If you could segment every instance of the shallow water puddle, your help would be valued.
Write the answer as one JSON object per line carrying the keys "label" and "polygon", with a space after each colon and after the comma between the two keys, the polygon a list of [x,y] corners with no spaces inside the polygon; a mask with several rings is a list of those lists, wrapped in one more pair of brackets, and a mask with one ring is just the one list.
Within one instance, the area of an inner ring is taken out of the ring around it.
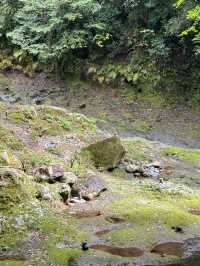
{"label": "shallow water puddle", "polygon": [[166,243],[161,243],[154,246],[151,251],[152,253],[156,253],[162,255],[170,255],[179,256],[183,255],[183,250],[184,252],[183,248],[184,244],[183,242],[164,242]]}
{"label": "shallow water puddle", "polygon": [[24,261],[28,260],[24,257],[19,255],[0,255],[0,261],[7,261],[5,260],[12,261]]}
{"label": "shallow water puddle", "polygon": [[104,235],[109,233],[110,232],[114,230],[115,229],[107,229],[99,231],[98,231],[94,234],[99,237],[100,237]]}
{"label": "shallow water puddle", "polygon": [[83,218],[90,218],[100,216],[102,215],[101,211],[97,211],[93,210],[95,211],[86,211],[70,212],[69,214],[76,218],[80,219]]}
{"label": "shallow water puddle", "polygon": [[132,247],[134,248],[125,248],[115,247],[104,245],[93,245],[92,244],[91,249],[93,249],[106,252],[111,254],[123,257],[138,257],[143,255],[144,253],[144,251],[138,248]]}
{"label": "shallow water puddle", "polygon": [[109,216],[105,217],[105,220],[111,223],[125,223],[126,221],[124,218],[115,216]]}

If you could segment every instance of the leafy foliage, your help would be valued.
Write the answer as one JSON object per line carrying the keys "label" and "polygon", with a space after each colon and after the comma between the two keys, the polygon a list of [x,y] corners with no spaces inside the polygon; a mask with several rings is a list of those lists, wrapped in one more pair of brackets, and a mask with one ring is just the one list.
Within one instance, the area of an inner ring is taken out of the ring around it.
{"label": "leafy foliage", "polygon": [[188,37],[192,38],[193,44],[194,42],[196,52],[199,53],[200,53],[200,8],[199,1],[192,1],[178,0],[176,4],[176,7],[182,11],[184,15],[184,20],[186,21],[184,29],[181,33],[181,36],[184,37]]}
{"label": "leafy foliage", "polygon": [[13,30],[8,32],[7,36],[12,43],[24,51],[36,58],[41,62],[47,64],[54,64],[54,68],[59,64],[64,64],[67,56],[69,58],[71,54],[76,53],[78,57],[81,56],[78,52],[81,50],[85,51],[91,47],[89,46],[103,46],[104,40],[110,37],[105,31],[103,23],[95,22],[95,18],[102,6],[95,0],[81,0],[77,1],[57,0],[45,0],[41,2],[40,0],[20,0],[20,6],[13,19],[15,23]]}
{"label": "leafy foliage", "polygon": [[[133,87],[141,87],[147,84],[152,88],[169,87],[164,80],[165,78],[172,88],[176,87],[184,91],[189,90],[200,95],[199,88],[198,54],[200,53],[200,8],[199,1],[193,0],[100,0],[0,0],[0,69],[18,69],[30,74],[40,70],[56,73],[65,78],[74,74],[85,78],[87,73],[100,83],[109,84],[124,81]],[[132,59],[138,54],[144,61]]]}

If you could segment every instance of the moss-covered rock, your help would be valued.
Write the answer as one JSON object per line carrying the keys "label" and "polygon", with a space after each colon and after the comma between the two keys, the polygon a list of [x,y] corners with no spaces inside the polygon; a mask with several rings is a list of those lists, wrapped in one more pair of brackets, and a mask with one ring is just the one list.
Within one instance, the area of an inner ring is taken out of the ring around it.
{"label": "moss-covered rock", "polygon": [[120,139],[118,137],[114,136],[113,137],[105,139],[98,141],[97,142],[90,145],[82,150],[82,153],[86,152],[85,153],[90,156],[96,167],[102,170],[106,170],[110,169],[115,168],[119,161],[123,158],[125,154],[125,150],[121,143]]}
{"label": "moss-covered rock", "polygon": [[4,151],[0,151],[0,165],[13,167],[14,168],[18,169],[22,169],[22,165],[21,161],[16,158],[16,156],[14,156],[14,154],[5,150]]}
{"label": "moss-covered rock", "polygon": [[16,205],[28,200],[34,195],[36,191],[35,192],[34,186],[31,181],[29,177],[27,176],[22,172],[12,168],[8,167],[1,167],[0,170],[0,210],[8,210],[9,208],[16,207]]}

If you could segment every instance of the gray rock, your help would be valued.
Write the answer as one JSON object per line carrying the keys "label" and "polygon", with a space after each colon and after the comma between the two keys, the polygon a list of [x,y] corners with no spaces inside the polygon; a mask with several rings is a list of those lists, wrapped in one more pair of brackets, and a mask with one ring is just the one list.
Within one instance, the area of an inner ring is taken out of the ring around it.
{"label": "gray rock", "polygon": [[49,181],[50,179],[50,175],[51,175],[49,167],[45,166],[41,166],[39,167],[34,170],[34,174],[37,178],[37,181],[41,182],[44,181]]}
{"label": "gray rock", "polygon": [[17,183],[18,179],[19,178],[20,178],[22,174],[21,171],[19,171],[13,168],[8,167],[4,166],[6,167],[0,167],[0,187],[6,187],[10,185],[10,184]]}
{"label": "gray rock", "polygon": [[143,174],[145,176],[149,177],[158,178],[160,176],[160,172],[159,168],[152,166],[147,166],[149,167],[145,167]]}
{"label": "gray rock", "polygon": [[67,184],[63,184],[61,187],[60,191],[59,192],[60,195],[65,203],[67,203],[68,199],[69,200],[71,196],[71,187]]}
{"label": "gray rock", "polygon": [[34,170],[34,174],[39,182],[45,181],[50,183],[54,183],[61,180],[63,177],[64,173],[64,169],[59,165],[56,165],[52,166],[41,166],[37,168]]}
{"label": "gray rock", "polygon": [[198,256],[199,262],[200,260],[200,238],[198,237],[194,238],[188,239],[185,241],[184,248],[184,257],[187,258],[192,258],[192,256]]}
{"label": "gray rock", "polygon": [[15,217],[16,228],[17,227],[19,227],[24,225],[25,223],[24,219],[22,215]]}
{"label": "gray rock", "polygon": [[54,200],[53,199],[53,195],[50,191],[48,187],[44,186],[41,186],[40,191],[39,189],[37,197],[43,200],[50,201]]}
{"label": "gray rock", "polygon": [[35,97],[33,101],[33,103],[37,105],[41,105],[44,104],[45,100],[43,97],[37,96],[39,97]]}
{"label": "gray rock", "polygon": [[125,160],[121,162],[122,165],[127,173],[143,173],[143,168],[141,162],[133,160]]}
{"label": "gray rock", "polygon": [[0,95],[0,101],[1,101],[12,104],[17,102],[21,100],[21,98],[19,97],[15,97],[8,95]]}
{"label": "gray rock", "polygon": [[70,199],[69,203],[73,203],[71,204],[75,203],[76,204],[83,203],[87,202],[83,199],[81,199],[77,197],[74,197]]}
{"label": "gray rock", "polygon": [[0,233],[2,233],[4,229],[4,225],[6,224],[6,218],[4,216],[0,216]]}
{"label": "gray rock", "polygon": [[70,185],[72,185],[76,183],[78,179],[78,178],[74,173],[70,172],[64,172],[62,178],[61,177],[61,182],[66,183]]}
{"label": "gray rock", "polygon": [[99,174],[93,173],[89,173],[86,177],[79,179],[77,183],[76,184],[72,186],[72,196],[78,197],[82,198],[86,200],[91,200],[97,197],[103,192],[108,189],[107,188],[106,183],[103,177]]}

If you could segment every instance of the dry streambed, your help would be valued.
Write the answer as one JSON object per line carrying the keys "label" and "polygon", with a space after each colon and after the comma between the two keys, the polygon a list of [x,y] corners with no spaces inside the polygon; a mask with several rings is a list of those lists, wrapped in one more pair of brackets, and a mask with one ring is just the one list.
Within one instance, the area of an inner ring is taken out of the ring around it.
{"label": "dry streambed", "polygon": [[[137,138],[125,139],[121,141],[117,136],[112,136],[108,133],[102,133],[96,126],[96,121],[79,114],[68,113],[65,109],[43,106],[17,106],[8,107],[1,104],[0,131],[1,148],[0,153],[0,206],[2,213],[0,221],[0,232],[1,242],[0,259],[3,265],[12,261],[13,265],[38,265],[39,261],[43,265],[125,265],[169,265],[175,263],[179,265],[187,265],[188,261],[193,265],[198,265],[199,242],[200,220],[199,211],[200,197],[198,180],[199,176],[199,151],[170,147],[160,143]],[[87,239],[90,250],[83,252],[80,247],[81,242]],[[27,261],[22,260],[27,257]]]}

